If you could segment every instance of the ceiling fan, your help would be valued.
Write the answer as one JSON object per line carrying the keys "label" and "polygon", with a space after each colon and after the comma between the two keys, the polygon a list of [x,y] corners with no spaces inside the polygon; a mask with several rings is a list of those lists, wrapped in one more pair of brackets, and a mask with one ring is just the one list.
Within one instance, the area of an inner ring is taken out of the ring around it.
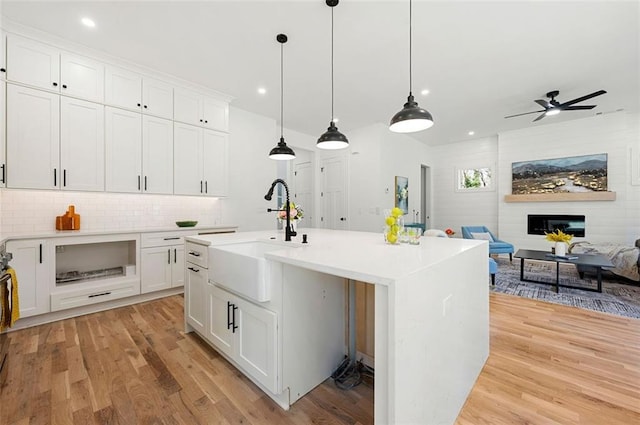
{"label": "ceiling fan", "polygon": [[534,122],[540,120],[546,116],[556,115],[562,111],[571,110],[587,110],[595,108],[597,105],[580,105],[574,106],[574,104],[581,102],[606,93],[603,89],[590,94],[562,103],[558,102],[555,98],[559,93],[558,89],[547,93],[546,95],[550,100],[548,101],[539,99],[534,101],[539,105],[545,109],[541,110],[507,116],[504,118],[509,118],[536,113],[543,113],[534,120]]}

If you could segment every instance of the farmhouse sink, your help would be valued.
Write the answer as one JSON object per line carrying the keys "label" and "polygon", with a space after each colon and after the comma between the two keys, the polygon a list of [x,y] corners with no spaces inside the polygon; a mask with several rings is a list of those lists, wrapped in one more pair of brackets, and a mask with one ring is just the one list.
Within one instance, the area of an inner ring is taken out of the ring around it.
{"label": "farmhouse sink", "polygon": [[271,241],[264,241],[257,240],[221,245],[209,246],[209,279],[216,284],[260,302],[270,301],[270,272],[269,261],[265,259],[264,253],[296,247],[294,244]]}

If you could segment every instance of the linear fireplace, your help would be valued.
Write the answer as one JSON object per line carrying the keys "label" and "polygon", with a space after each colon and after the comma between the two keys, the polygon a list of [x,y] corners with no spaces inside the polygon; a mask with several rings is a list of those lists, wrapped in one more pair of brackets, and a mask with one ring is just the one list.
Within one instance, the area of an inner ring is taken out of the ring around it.
{"label": "linear fireplace", "polygon": [[559,230],[565,233],[578,237],[585,237],[585,215],[528,215],[528,234],[533,235],[541,235]]}

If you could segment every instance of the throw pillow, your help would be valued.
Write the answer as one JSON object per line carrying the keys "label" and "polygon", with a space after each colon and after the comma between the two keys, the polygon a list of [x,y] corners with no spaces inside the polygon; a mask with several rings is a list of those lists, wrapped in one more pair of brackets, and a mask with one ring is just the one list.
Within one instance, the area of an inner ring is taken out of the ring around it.
{"label": "throw pillow", "polygon": [[490,233],[486,232],[479,233],[475,233],[471,232],[471,236],[475,239],[486,240],[490,242],[494,242],[493,238],[492,238]]}

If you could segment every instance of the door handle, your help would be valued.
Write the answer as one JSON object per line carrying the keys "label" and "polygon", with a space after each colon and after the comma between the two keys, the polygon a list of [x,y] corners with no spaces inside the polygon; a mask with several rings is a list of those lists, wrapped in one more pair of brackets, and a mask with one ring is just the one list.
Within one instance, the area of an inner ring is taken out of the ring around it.
{"label": "door handle", "polygon": [[168,250],[168,264],[171,264],[171,254],[170,256],[171,252],[170,251],[172,250],[168,249],[167,252]]}
{"label": "door handle", "polygon": [[141,177],[142,176],[138,175],[138,190],[141,190]]}
{"label": "door handle", "polygon": [[236,316],[235,318],[235,313],[238,308],[235,304],[233,304],[232,311],[232,333],[235,333],[235,330],[239,327],[237,326],[236,325],[236,320],[235,322]]}
{"label": "door handle", "polygon": [[54,187],[57,187],[57,170],[58,169],[54,168]]}
{"label": "door handle", "polygon": [[177,263],[177,249],[174,248],[174,263]]}
{"label": "door handle", "polygon": [[6,183],[5,178],[5,164],[3,164],[1,165],[2,173],[2,181],[0,182],[5,183]]}
{"label": "door handle", "polygon": [[63,187],[66,187],[66,169],[63,169]]}
{"label": "door handle", "polygon": [[144,190],[147,191],[147,176],[145,176],[144,179]]}
{"label": "door handle", "polygon": [[229,329],[231,328],[233,324],[231,319],[230,308],[231,307],[234,305],[228,301],[227,304],[227,329]]}
{"label": "door handle", "polygon": [[41,244],[39,244],[39,263],[42,264],[43,262],[43,245]]}
{"label": "door handle", "polygon": [[205,181],[205,193],[208,193],[208,181]]}

